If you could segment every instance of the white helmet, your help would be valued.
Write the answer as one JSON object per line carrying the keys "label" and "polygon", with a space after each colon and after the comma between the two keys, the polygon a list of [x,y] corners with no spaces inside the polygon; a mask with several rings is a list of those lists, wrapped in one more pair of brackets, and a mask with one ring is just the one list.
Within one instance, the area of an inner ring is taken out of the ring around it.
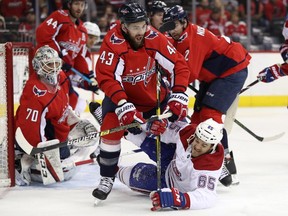
{"label": "white helmet", "polygon": [[215,145],[216,146],[221,140],[223,136],[223,124],[220,124],[215,121],[211,118],[203,122],[202,122],[197,126],[196,131],[195,133],[197,137],[206,143]]}
{"label": "white helmet", "polygon": [[62,61],[57,52],[52,48],[47,45],[40,47],[36,52],[32,61],[32,64],[34,69],[39,76],[46,82],[51,85],[57,85],[58,83],[58,75],[61,69],[62,65]]}
{"label": "white helmet", "polygon": [[99,26],[95,23],[94,23],[87,21],[88,22],[84,22],[83,26],[84,24],[84,26],[87,30],[88,35],[90,35],[97,36],[98,38],[97,44],[100,40],[100,36],[101,32]]}

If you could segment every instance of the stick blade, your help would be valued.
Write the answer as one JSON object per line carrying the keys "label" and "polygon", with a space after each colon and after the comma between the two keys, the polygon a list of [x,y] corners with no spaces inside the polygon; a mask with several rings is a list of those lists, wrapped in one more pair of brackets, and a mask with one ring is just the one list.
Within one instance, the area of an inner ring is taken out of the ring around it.
{"label": "stick blade", "polygon": [[168,22],[167,22],[160,26],[159,30],[162,34],[163,33],[167,31],[169,31],[175,29],[176,26],[174,21],[170,21]]}
{"label": "stick blade", "polygon": [[283,133],[280,133],[276,135],[269,137],[263,137],[262,143],[263,142],[267,142],[276,140],[280,138],[285,135],[285,132],[281,132]]}

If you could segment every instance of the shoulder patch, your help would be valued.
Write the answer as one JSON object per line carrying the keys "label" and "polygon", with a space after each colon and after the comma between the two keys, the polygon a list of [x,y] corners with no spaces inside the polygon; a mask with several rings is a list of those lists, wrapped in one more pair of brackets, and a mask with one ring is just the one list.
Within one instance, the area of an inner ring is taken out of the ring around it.
{"label": "shoulder patch", "polygon": [[33,92],[36,96],[40,97],[45,95],[47,92],[47,90],[42,90],[36,87],[36,85],[34,85],[33,88]]}
{"label": "shoulder patch", "polygon": [[188,33],[186,32],[179,38],[178,43],[184,42],[183,41],[188,37]]}
{"label": "shoulder patch", "polygon": [[113,33],[110,38],[110,42],[113,44],[122,44],[125,40],[126,39],[122,39],[116,36],[115,33]]}
{"label": "shoulder patch", "polygon": [[151,30],[147,36],[146,35],[145,39],[153,39],[157,37],[158,37],[158,33],[152,30]]}
{"label": "shoulder patch", "polygon": [[65,16],[68,16],[68,13],[64,10],[58,10],[59,13]]}

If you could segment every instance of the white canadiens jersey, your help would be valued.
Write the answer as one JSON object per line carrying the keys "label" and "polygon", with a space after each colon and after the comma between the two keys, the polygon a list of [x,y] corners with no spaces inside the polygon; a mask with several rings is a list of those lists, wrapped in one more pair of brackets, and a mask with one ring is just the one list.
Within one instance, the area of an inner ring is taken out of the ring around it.
{"label": "white canadiens jersey", "polygon": [[217,197],[216,190],[219,177],[220,176],[224,158],[224,151],[222,145],[218,145],[214,153],[202,155],[196,158],[191,158],[192,146],[187,143],[187,139],[195,132],[195,125],[183,125],[183,123],[177,123],[169,126],[169,127],[161,137],[161,142],[170,143],[176,143],[176,150],[174,156],[174,158],[169,165],[166,171],[166,180],[167,186],[171,188],[173,187],[177,188],[182,192],[188,193],[190,198],[190,209],[201,209],[211,207],[215,202]]}

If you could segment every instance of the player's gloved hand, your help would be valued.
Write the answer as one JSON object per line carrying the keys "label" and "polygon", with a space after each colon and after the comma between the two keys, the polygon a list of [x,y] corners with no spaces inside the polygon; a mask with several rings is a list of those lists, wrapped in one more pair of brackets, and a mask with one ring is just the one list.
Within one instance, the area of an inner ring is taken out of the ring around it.
{"label": "player's gloved hand", "polygon": [[156,120],[152,122],[148,122],[146,128],[147,132],[156,136],[163,134],[166,130],[166,129],[168,126],[168,121],[167,119],[163,119],[161,120]]}
{"label": "player's gloved hand", "polygon": [[[142,115],[135,107],[132,103],[125,101],[127,100],[122,100],[118,103],[118,107],[115,110],[115,112],[118,117],[121,126],[122,125],[126,125],[130,124],[134,122],[139,122],[137,123],[143,124],[145,123],[145,119],[142,116]],[[129,128],[128,131],[133,134],[140,134],[142,131],[141,127],[132,127],[134,128]]]}
{"label": "player's gloved hand", "polygon": [[66,49],[63,49],[63,51],[62,49],[60,53],[59,51],[59,57],[65,62],[62,65],[62,70],[64,70],[66,72],[70,71],[72,67],[73,63],[73,61],[71,57],[69,55]]}
{"label": "player's gloved hand", "polygon": [[[68,138],[71,139],[75,139],[81,137],[90,135],[94,133],[98,132],[98,131],[94,125],[89,121],[85,119],[86,120],[81,120],[75,124],[75,125],[71,131],[69,133]],[[80,140],[82,141],[73,143],[73,146],[80,147],[85,147],[90,146],[95,144],[97,142],[91,142],[91,140]]]}
{"label": "player's gloved hand", "polygon": [[188,111],[188,97],[185,93],[181,92],[177,93],[176,92],[171,94],[169,99],[165,110],[164,113],[171,112],[172,112],[173,115],[167,119],[170,120],[168,121],[172,122],[180,120],[180,121],[184,119],[187,115]]}
{"label": "player's gloved hand", "polygon": [[280,67],[282,65],[278,64],[275,64],[271,66],[266,68],[259,73],[257,77],[260,81],[267,83],[272,82],[280,77],[287,75],[282,71]]}
{"label": "player's gloved hand", "polygon": [[99,90],[98,82],[96,80],[94,75],[94,71],[90,71],[88,75],[84,75],[89,78],[91,82],[89,83],[87,89],[95,93],[95,94],[99,94],[98,90]]}
{"label": "player's gloved hand", "polygon": [[150,198],[152,201],[153,208],[152,206],[151,210],[154,211],[160,210],[164,208],[182,209],[189,209],[190,207],[190,198],[188,194],[180,192],[177,188],[163,188],[163,189],[156,191],[152,191],[150,194]]}

